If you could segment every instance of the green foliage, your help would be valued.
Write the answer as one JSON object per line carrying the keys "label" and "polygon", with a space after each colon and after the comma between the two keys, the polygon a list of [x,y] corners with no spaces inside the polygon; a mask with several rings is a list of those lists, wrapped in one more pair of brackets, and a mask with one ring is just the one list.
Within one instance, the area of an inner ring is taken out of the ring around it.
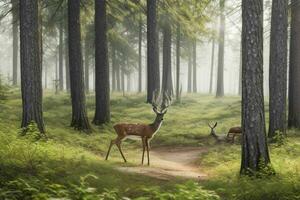
{"label": "green foliage", "polygon": [[145,194],[141,197],[136,198],[133,200],[219,200],[220,198],[215,192],[203,189],[203,188],[196,183],[191,181],[184,184],[176,184],[173,191],[162,191],[159,187],[145,188],[144,190]]}
{"label": "green foliage", "polygon": [[27,136],[25,137],[32,141],[37,141],[43,138],[45,138],[45,134],[41,133],[38,128],[37,124],[33,121],[31,121],[28,125],[28,126],[21,129],[20,131],[20,135],[23,136]]}
{"label": "green foliage", "polygon": [[277,147],[280,147],[286,144],[286,135],[281,131],[277,131],[276,130],[275,135],[272,139],[271,137],[271,142],[275,144]]}
{"label": "green foliage", "polygon": [[0,100],[2,100],[6,99],[8,87],[4,84],[2,78],[1,73],[0,75]]}
{"label": "green foliage", "polygon": [[[19,94],[15,91],[8,95],[6,100],[0,101],[0,199],[47,199],[51,198],[80,199],[104,199],[112,200],[131,199],[135,200],[148,199],[198,199],[205,199],[252,200],[299,199],[300,181],[300,139],[298,130],[290,130],[283,146],[278,147],[276,143],[270,144],[270,151],[272,166],[276,171],[276,176],[263,176],[259,179],[239,176],[241,148],[239,144],[228,144],[216,143],[214,139],[210,137],[207,122],[213,122],[218,121],[217,134],[227,133],[229,127],[240,124],[240,99],[236,97],[227,97],[223,99],[216,99],[210,96],[191,95],[182,97],[182,102],[173,104],[166,115],[163,126],[151,143],[154,148],[158,146],[201,146],[205,149],[205,153],[201,154],[197,163],[202,171],[208,175],[207,180],[197,183],[191,182],[185,183],[175,178],[168,181],[163,181],[141,175],[129,174],[114,169],[123,165],[120,155],[116,148],[112,149],[110,162],[105,162],[104,158],[110,140],[115,137],[112,125],[118,122],[149,123],[155,118],[150,105],[144,103],[144,96],[140,95],[122,97],[122,94],[114,94],[111,101],[112,109],[112,123],[101,127],[94,127],[94,133],[89,135],[81,134],[69,127],[71,112],[69,95],[62,93],[56,96],[44,95],[44,115],[47,128],[47,140],[40,139],[36,132],[37,128],[34,122],[28,127],[27,135],[21,136],[18,132],[22,107]],[[131,166],[139,165],[140,159],[140,142],[132,142],[126,141],[123,148]],[[93,117],[94,105],[94,95],[87,95],[87,107],[89,117]],[[159,184],[160,188],[152,187]]]}

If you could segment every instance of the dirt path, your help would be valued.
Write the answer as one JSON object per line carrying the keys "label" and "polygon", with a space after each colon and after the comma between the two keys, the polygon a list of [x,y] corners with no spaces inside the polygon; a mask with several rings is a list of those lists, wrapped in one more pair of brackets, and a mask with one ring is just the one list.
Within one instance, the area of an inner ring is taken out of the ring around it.
{"label": "dirt path", "polygon": [[175,177],[180,177],[190,179],[204,179],[208,175],[201,173],[201,169],[194,163],[198,158],[200,154],[207,150],[203,148],[181,147],[183,148],[161,148],[151,149],[150,156],[151,166],[143,165],[132,167],[118,167],[117,169],[124,172],[141,174],[149,176],[163,180],[167,180],[171,179]]}

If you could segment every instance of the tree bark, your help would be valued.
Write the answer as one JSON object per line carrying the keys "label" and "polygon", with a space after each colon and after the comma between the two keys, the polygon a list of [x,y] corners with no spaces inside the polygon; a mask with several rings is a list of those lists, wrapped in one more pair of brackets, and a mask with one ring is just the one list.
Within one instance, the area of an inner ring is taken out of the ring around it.
{"label": "tree bark", "polygon": [[142,23],[142,19],[140,15],[139,24],[139,43],[138,50],[139,54],[138,69],[138,92],[141,93],[142,91],[142,28],[143,24]]}
{"label": "tree bark", "polygon": [[271,33],[270,44],[270,48],[269,87],[270,91],[269,98],[269,130],[268,137],[273,138],[277,130],[281,131],[285,133],[286,127],[286,113],[287,73],[287,52],[288,18],[288,2],[285,0],[273,0],[272,6]]}
{"label": "tree bark", "polygon": [[155,92],[159,92],[160,88],[160,83],[159,62],[159,50],[158,41],[157,20],[157,11],[156,13],[157,0],[147,0],[147,77],[148,75],[147,82],[147,103],[151,103],[152,101],[153,93]]}
{"label": "tree bark", "polygon": [[90,80],[89,78],[90,58],[90,51],[91,45],[90,47],[89,37],[88,39],[86,35],[85,41],[84,56],[85,56],[84,61],[84,65],[85,71],[84,75],[85,79],[84,77],[85,83],[85,90],[87,94],[89,91],[89,84]]}
{"label": "tree bark", "polygon": [[188,93],[190,93],[192,92],[192,50],[191,43],[192,42],[188,41],[188,79],[187,77],[188,85],[187,83],[188,87],[187,89]]}
{"label": "tree bark", "polygon": [[224,95],[224,50],[225,32],[225,16],[224,12],[225,4],[225,0],[220,0],[220,8],[221,12],[220,19],[219,41],[218,60],[218,65],[217,82],[217,86],[216,97],[223,97]]}
{"label": "tree bark", "polygon": [[196,58],[197,60],[196,51],[196,40],[193,40],[193,93],[197,93],[197,63]]}
{"label": "tree bark", "polygon": [[83,72],[82,59],[81,42],[80,21],[80,0],[73,0],[68,2],[68,17],[69,53],[70,75],[71,96],[72,102],[72,119],[71,126],[76,129],[81,130],[86,132],[90,132],[90,125],[87,116],[85,99],[84,84]]}
{"label": "tree bark", "polygon": [[110,121],[110,93],[109,74],[108,53],[107,40],[106,31],[107,33],[106,16],[106,0],[95,0],[95,48],[95,64],[96,68],[95,69],[96,81],[95,87],[96,85],[96,93],[95,95],[96,99],[96,103],[95,116],[93,122],[94,124],[99,125],[106,123]]}
{"label": "tree bark", "polygon": [[19,27],[19,10],[18,1],[16,0],[11,0],[12,8],[12,24],[13,42],[13,85],[16,86],[18,81],[18,55],[19,37],[18,33]]}
{"label": "tree bark", "polygon": [[63,69],[63,24],[64,23],[60,22],[59,27],[59,89],[61,92],[64,88]]}
{"label": "tree bark", "polygon": [[162,88],[162,92],[167,95],[170,96],[174,95],[173,94],[172,72],[171,63],[172,62],[171,57],[171,48],[172,36],[171,27],[169,21],[166,22],[163,28],[163,71]]}
{"label": "tree bark", "polygon": [[33,121],[36,123],[41,133],[44,133],[45,131],[43,119],[42,102],[42,72],[40,58],[41,60],[41,52],[39,40],[39,28],[38,1],[34,0],[23,0],[19,1],[20,11],[19,9],[20,21],[20,43],[21,65],[21,83],[22,99],[23,111],[22,122],[21,127],[26,128],[31,121]]}
{"label": "tree bark", "polygon": [[112,90],[115,91],[116,91],[116,51],[114,47],[113,46],[112,44],[111,46],[111,58],[112,66],[111,64],[112,68]]}
{"label": "tree bark", "polygon": [[179,23],[177,26],[176,47],[176,100],[179,101],[180,101],[181,96],[180,91],[181,93],[180,88],[180,64],[181,60],[180,62],[181,56],[181,29]]}
{"label": "tree bark", "polygon": [[290,55],[289,78],[289,103],[288,124],[289,128],[300,128],[300,93],[299,89],[300,81],[300,29],[300,3],[296,0],[292,0],[291,3],[291,15],[290,50]]}
{"label": "tree bark", "polygon": [[213,74],[214,68],[215,52],[215,38],[213,38],[212,43],[212,50],[211,65],[210,76],[210,80],[209,93],[212,94],[213,88]]}
{"label": "tree bark", "polygon": [[65,74],[66,84],[66,90],[69,91],[70,91],[70,74],[69,57],[69,41],[68,34],[69,36],[68,29],[68,22],[66,19],[65,36],[65,72],[66,76]]}
{"label": "tree bark", "polygon": [[270,163],[269,155],[266,137],[263,86],[263,0],[252,0],[254,1],[242,0],[242,21],[243,25],[242,32],[242,37],[243,61],[242,84],[243,89],[242,94],[242,130],[243,134],[242,145],[242,160],[240,174],[251,174],[257,171],[259,171]]}

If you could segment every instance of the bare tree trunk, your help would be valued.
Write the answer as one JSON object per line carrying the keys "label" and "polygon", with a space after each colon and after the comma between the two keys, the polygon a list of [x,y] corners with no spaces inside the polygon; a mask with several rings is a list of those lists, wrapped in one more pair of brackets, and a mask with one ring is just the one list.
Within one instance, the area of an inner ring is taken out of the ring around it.
{"label": "bare tree trunk", "polygon": [[68,24],[68,20],[66,20],[65,33],[66,31],[65,36],[65,72],[66,76],[65,74],[66,84],[66,90],[69,91],[70,91],[70,74],[69,57],[69,41]]}
{"label": "bare tree trunk", "polygon": [[224,95],[224,50],[225,32],[225,13],[224,15],[225,0],[220,0],[220,6],[221,12],[220,21],[219,40],[218,65],[217,82],[217,86],[216,97],[223,97]]}
{"label": "bare tree trunk", "polygon": [[139,43],[138,50],[139,54],[138,69],[138,92],[141,93],[142,91],[142,27],[143,23],[142,25],[142,19],[140,15],[139,24]]}
{"label": "bare tree trunk", "polygon": [[300,81],[299,76],[300,78],[300,31],[299,33],[300,27],[300,2],[296,0],[292,0],[291,3],[291,24],[290,47],[290,56],[289,79],[289,102],[288,125],[291,129],[292,127],[296,128],[300,128],[300,93],[299,89]]}
{"label": "bare tree trunk", "polygon": [[19,37],[18,33],[19,27],[19,10],[18,1],[16,0],[11,0],[12,8],[12,24],[13,42],[13,85],[16,86],[18,81],[18,55]]}
{"label": "bare tree trunk", "polygon": [[273,138],[277,130],[281,131],[285,133],[286,127],[286,113],[287,73],[287,53],[288,19],[288,2],[285,0],[273,0],[272,7],[271,37],[270,42],[270,66],[269,71],[270,75],[269,82],[270,95],[269,96],[269,130],[268,137]]}
{"label": "bare tree trunk", "polygon": [[158,43],[159,39],[158,40],[157,21],[157,13],[156,9],[157,5],[157,0],[147,0],[147,50],[148,48],[147,55],[147,77],[148,75],[147,82],[147,103],[151,103],[152,101],[152,97],[154,92],[158,92],[160,89],[160,82],[159,61],[159,47]]}
{"label": "bare tree trunk", "polygon": [[106,0],[95,0],[95,31],[96,29],[95,36],[95,44],[96,46],[95,50],[96,82],[95,80],[96,92],[95,96],[96,98],[96,103],[95,114],[93,122],[94,124],[99,125],[106,123],[110,121],[110,95],[109,74],[108,51],[107,43],[107,39],[106,32],[107,34],[106,15]]}
{"label": "bare tree trunk", "polygon": [[181,96],[180,91],[180,64],[181,60],[180,62],[181,54],[181,29],[179,23],[177,26],[177,30],[176,47],[176,100],[179,101],[180,101],[180,94]]}
{"label": "bare tree trunk", "polygon": [[61,92],[64,88],[63,69],[63,24],[64,23],[60,22],[59,27],[59,89]]}
{"label": "bare tree trunk", "polygon": [[197,93],[197,63],[196,58],[197,60],[196,51],[196,40],[193,40],[193,93]]}
{"label": "bare tree trunk", "polygon": [[173,95],[173,86],[172,79],[171,54],[171,50],[172,34],[171,30],[170,23],[166,22],[163,28],[163,70],[162,87],[162,92],[169,96]]}
{"label": "bare tree trunk", "polygon": [[36,123],[41,133],[44,133],[45,131],[43,119],[42,102],[42,72],[40,59],[41,59],[40,53],[41,54],[39,34],[39,28],[38,1],[34,0],[23,0],[19,1],[20,11],[20,41],[21,63],[21,86],[22,96],[23,112],[22,123],[21,127],[27,127],[30,122],[33,121]]}
{"label": "bare tree trunk", "polygon": [[111,63],[112,71],[112,91],[116,91],[116,52],[112,44],[111,46],[111,61],[112,65]]}
{"label": "bare tree trunk", "polygon": [[211,64],[210,79],[209,93],[212,94],[213,88],[213,74],[214,68],[215,52],[215,38],[213,38],[212,43],[212,51]]}
{"label": "bare tree trunk", "polygon": [[187,80],[188,82],[187,86],[188,84],[188,90],[187,88],[188,93],[191,93],[192,91],[192,52],[191,43],[192,42],[188,41],[188,76]]}
{"label": "bare tree trunk", "polygon": [[243,28],[242,32],[243,64],[242,85],[243,89],[242,94],[242,130],[243,134],[242,147],[242,159],[240,172],[243,174],[252,174],[257,171],[261,170],[270,163],[269,155],[266,137],[263,86],[263,0],[251,0],[253,1],[243,0],[242,3],[242,18]]}
{"label": "bare tree trunk", "polygon": [[81,42],[80,15],[80,0],[73,0],[68,2],[68,16],[69,22],[68,20],[69,48],[69,53],[70,75],[71,96],[72,102],[72,119],[71,126],[78,130],[82,130],[86,132],[90,132],[91,130],[87,115],[86,108],[85,96],[84,87],[84,82],[82,60]]}
{"label": "bare tree trunk", "polygon": [[89,93],[89,81],[90,83],[89,76],[90,60],[90,48],[91,48],[89,40],[86,35],[85,41],[84,56],[85,56],[84,61],[84,65],[85,71],[84,75],[85,79],[84,77],[85,83],[85,89],[86,93]]}

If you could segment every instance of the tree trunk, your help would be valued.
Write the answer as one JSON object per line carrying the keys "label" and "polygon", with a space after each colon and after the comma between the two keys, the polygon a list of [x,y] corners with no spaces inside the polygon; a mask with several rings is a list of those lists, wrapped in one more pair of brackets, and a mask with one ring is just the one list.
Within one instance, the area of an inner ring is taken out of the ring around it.
{"label": "tree trunk", "polygon": [[63,24],[64,23],[60,22],[59,27],[59,89],[61,92],[64,88],[63,69]]}
{"label": "tree trunk", "polygon": [[18,33],[19,11],[18,1],[16,0],[11,0],[12,8],[12,24],[13,42],[13,85],[16,86],[18,81],[18,55],[19,37]]}
{"label": "tree trunk", "polygon": [[179,23],[177,26],[177,30],[176,47],[176,100],[179,101],[180,101],[181,96],[180,91],[181,93],[180,88],[180,64],[181,60],[180,62],[181,56],[181,49],[180,44],[181,46],[181,31]]}
{"label": "tree trunk", "polygon": [[66,90],[69,91],[70,91],[70,75],[69,58],[69,41],[68,34],[69,36],[68,29],[68,21],[69,20],[65,19],[65,72],[66,86]]}
{"label": "tree trunk", "polygon": [[139,54],[138,69],[138,92],[141,93],[142,91],[142,28],[143,24],[142,23],[142,19],[140,15],[139,24],[139,43],[138,50]]}
{"label": "tree trunk", "polygon": [[72,119],[71,126],[78,130],[82,130],[86,132],[90,132],[90,125],[87,117],[86,108],[84,88],[83,68],[82,63],[81,41],[80,22],[80,0],[73,0],[68,2],[68,17],[69,53],[70,75],[71,96],[72,102]]}
{"label": "tree trunk", "polygon": [[197,65],[196,58],[197,60],[196,51],[196,40],[194,40],[193,43],[193,93],[197,93]]}
{"label": "tree trunk", "polygon": [[219,39],[218,66],[217,82],[217,86],[216,97],[223,97],[224,95],[224,50],[225,32],[225,13],[224,15],[225,0],[220,0],[220,7],[221,11],[220,22]]}
{"label": "tree trunk", "polygon": [[95,0],[95,41],[95,69],[96,77],[95,81],[96,91],[95,98],[96,96],[96,101],[95,116],[93,122],[94,124],[99,125],[110,121],[110,95],[109,74],[108,51],[107,42],[107,38],[106,34],[107,30],[106,19],[106,0]]}
{"label": "tree trunk", "polygon": [[213,38],[212,43],[212,51],[211,64],[210,79],[209,93],[212,94],[213,90],[213,73],[214,69],[215,53],[215,38]]}
{"label": "tree trunk", "polygon": [[296,128],[300,128],[300,93],[299,89],[300,81],[300,33],[300,2],[296,0],[292,0],[291,3],[291,24],[290,47],[290,56],[289,79],[289,102],[288,125],[291,129],[293,127]]}
{"label": "tree trunk", "polygon": [[169,96],[173,95],[172,73],[171,62],[172,62],[171,57],[171,50],[172,34],[171,30],[170,23],[166,22],[163,28],[163,70],[162,89],[163,93],[164,93]]}
{"label": "tree trunk", "polygon": [[111,58],[112,66],[111,64],[112,68],[112,90],[115,91],[116,91],[116,51],[114,47],[113,46],[112,44],[111,46]]}
{"label": "tree trunk", "polygon": [[239,71],[239,80],[238,95],[241,96],[242,94],[242,41],[241,43],[240,52],[240,56]]}
{"label": "tree trunk", "polygon": [[130,92],[131,90],[131,74],[129,73],[125,76],[127,76],[127,92]]}
{"label": "tree trunk", "polygon": [[125,95],[125,74],[124,69],[120,69],[121,71],[121,88],[123,95],[124,97]]}
{"label": "tree trunk", "polygon": [[89,76],[90,60],[90,48],[91,48],[89,43],[90,43],[88,38],[87,37],[86,35],[85,41],[84,56],[85,56],[84,61],[85,65],[84,63],[85,72],[84,75],[85,79],[84,77],[85,83],[85,90],[87,94],[89,91],[89,81],[90,83]]}
{"label": "tree trunk", "polygon": [[242,34],[243,62],[242,85],[243,89],[242,94],[242,130],[243,134],[242,147],[242,152],[241,173],[244,174],[253,173],[260,170],[264,167],[268,165],[270,161],[266,137],[263,86],[263,0],[252,0],[254,1],[242,0],[242,19],[243,27]]}
{"label": "tree trunk", "polygon": [[270,91],[269,98],[269,130],[268,137],[273,138],[277,130],[281,131],[285,133],[286,127],[286,113],[287,73],[287,50],[288,10],[288,2],[285,0],[273,0],[272,7],[271,37],[270,40],[270,50],[269,87]]}
{"label": "tree trunk", "polygon": [[159,53],[158,38],[156,9],[157,5],[157,0],[147,0],[147,50],[148,48],[147,55],[147,77],[148,75],[147,82],[147,103],[151,103],[152,101],[153,93],[155,92],[159,92],[160,88],[160,83],[159,62]]}
{"label": "tree trunk", "polygon": [[187,88],[188,93],[191,93],[192,91],[192,50],[191,43],[192,42],[188,41],[188,79],[187,77],[188,85],[188,90]]}
{"label": "tree trunk", "polygon": [[38,7],[38,1],[34,0],[23,0],[19,1],[20,11],[20,43],[21,65],[21,83],[22,99],[23,111],[22,122],[21,127],[26,128],[31,121],[33,121],[36,123],[41,133],[44,133],[45,131],[43,119],[42,102],[42,72],[40,59],[41,59],[40,55],[39,30]]}

